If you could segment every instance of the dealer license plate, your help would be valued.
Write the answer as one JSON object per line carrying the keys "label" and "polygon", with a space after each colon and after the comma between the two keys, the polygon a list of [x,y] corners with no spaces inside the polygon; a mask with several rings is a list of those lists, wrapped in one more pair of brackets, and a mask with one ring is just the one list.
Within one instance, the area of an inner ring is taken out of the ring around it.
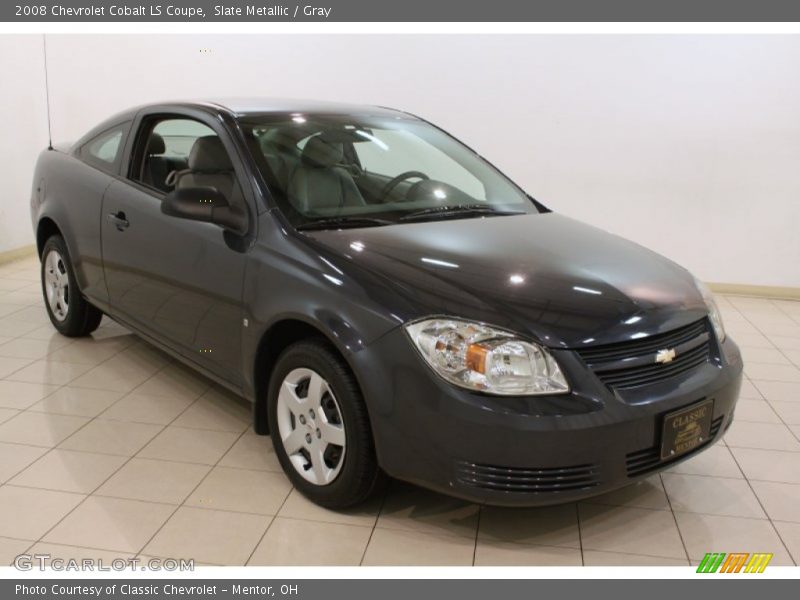
{"label": "dealer license plate", "polygon": [[664,417],[661,447],[661,460],[668,459],[676,457],[691,451],[709,440],[713,410],[713,399],[704,400],[682,409],[668,414]]}

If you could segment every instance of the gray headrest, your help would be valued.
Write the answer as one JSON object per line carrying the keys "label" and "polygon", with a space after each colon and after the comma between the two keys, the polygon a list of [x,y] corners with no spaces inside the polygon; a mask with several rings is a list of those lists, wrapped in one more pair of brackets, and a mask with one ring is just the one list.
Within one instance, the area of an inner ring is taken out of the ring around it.
{"label": "gray headrest", "polygon": [[164,154],[166,149],[164,140],[162,136],[156,133],[151,132],[149,137],[147,146],[146,151],[146,155],[159,155]]}
{"label": "gray headrest", "polygon": [[191,149],[188,160],[188,168],[195,171],[206,171],[210,172],[219,171],[232,171],[233,167],[231,163],[228,155],[219,137],[215,135],[197,138]]}
{"label": "gray headrest", "polygon": [[313,167],[331,167],[343,161],[343,147],[341,143],[331,142],[324,140],[321,136],[316,136],[309,139],[303,149],[301,160],[305,165]]}

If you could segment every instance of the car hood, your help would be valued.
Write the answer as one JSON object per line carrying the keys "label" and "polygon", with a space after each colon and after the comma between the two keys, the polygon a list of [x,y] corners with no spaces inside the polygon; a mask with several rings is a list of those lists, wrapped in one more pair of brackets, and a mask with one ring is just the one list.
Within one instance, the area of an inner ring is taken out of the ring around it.
{"label": "car hood", "polygon": [[392,305],[393,317],[406,321],[431,315],[448,315],[477,320],[530,335],[549,347],[579,347],[618,342],[664,332],[701,318],[707,311],[690,272],[665,258],[630,241],[554,213],[539,214],[436,221],[368,228],[314,231],[306,234],[352,267],[350,276],[356,279],[366,270],[370,275],[362,287],[384,286],[380,297]]}

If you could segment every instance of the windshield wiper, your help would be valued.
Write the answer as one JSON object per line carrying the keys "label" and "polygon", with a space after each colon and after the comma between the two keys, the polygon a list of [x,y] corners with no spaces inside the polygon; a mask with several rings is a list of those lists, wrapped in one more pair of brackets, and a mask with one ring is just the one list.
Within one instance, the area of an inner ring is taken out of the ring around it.
{"label": "windshield wiper", "polygon": [[521,211],[500,210],[484,204],[470,204],[468,205],[459,205],[436,207],[428,208],[412,212],[399,218],[400,221],[408,221],[421,220],[430,217],[438,217],[445,218],[474,215],[479,216],[491,215],[498,216],[516,215],[525,213]]}
{"label": "windshield wiper", "polygon": [[389,225],[395,223],[389,220],[369,217],[347,217],[339,216],[319,219],[295,226],[297,230],[320,230],[342,228],[348,228],[369,227]]}

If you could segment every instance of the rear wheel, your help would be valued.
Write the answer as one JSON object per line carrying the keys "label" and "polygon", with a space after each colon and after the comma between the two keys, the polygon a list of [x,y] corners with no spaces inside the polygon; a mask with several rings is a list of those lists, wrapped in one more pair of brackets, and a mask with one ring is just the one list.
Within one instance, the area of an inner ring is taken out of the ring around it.
{"label": "rear wheel", "polygon": [[378,466],[367,411],[357,382],[345,362],[323,341],[305,341],[290,346],[279,358],[272,374],[267,400],[271,435],[276,454],[285,472],[299,491],[316,503],[329,508],[345,508],[360,503],[370,496],[384,478]]}
{"label": "rear wheel", "polygon": [[61,236],[54,235],[47,240],[42,251],[41,270],[41,281],[46,310],[53,325],[61,334],[71,337],[87,336],[99,326],[103,313],[85,300],[79,291],[65,242]]}

